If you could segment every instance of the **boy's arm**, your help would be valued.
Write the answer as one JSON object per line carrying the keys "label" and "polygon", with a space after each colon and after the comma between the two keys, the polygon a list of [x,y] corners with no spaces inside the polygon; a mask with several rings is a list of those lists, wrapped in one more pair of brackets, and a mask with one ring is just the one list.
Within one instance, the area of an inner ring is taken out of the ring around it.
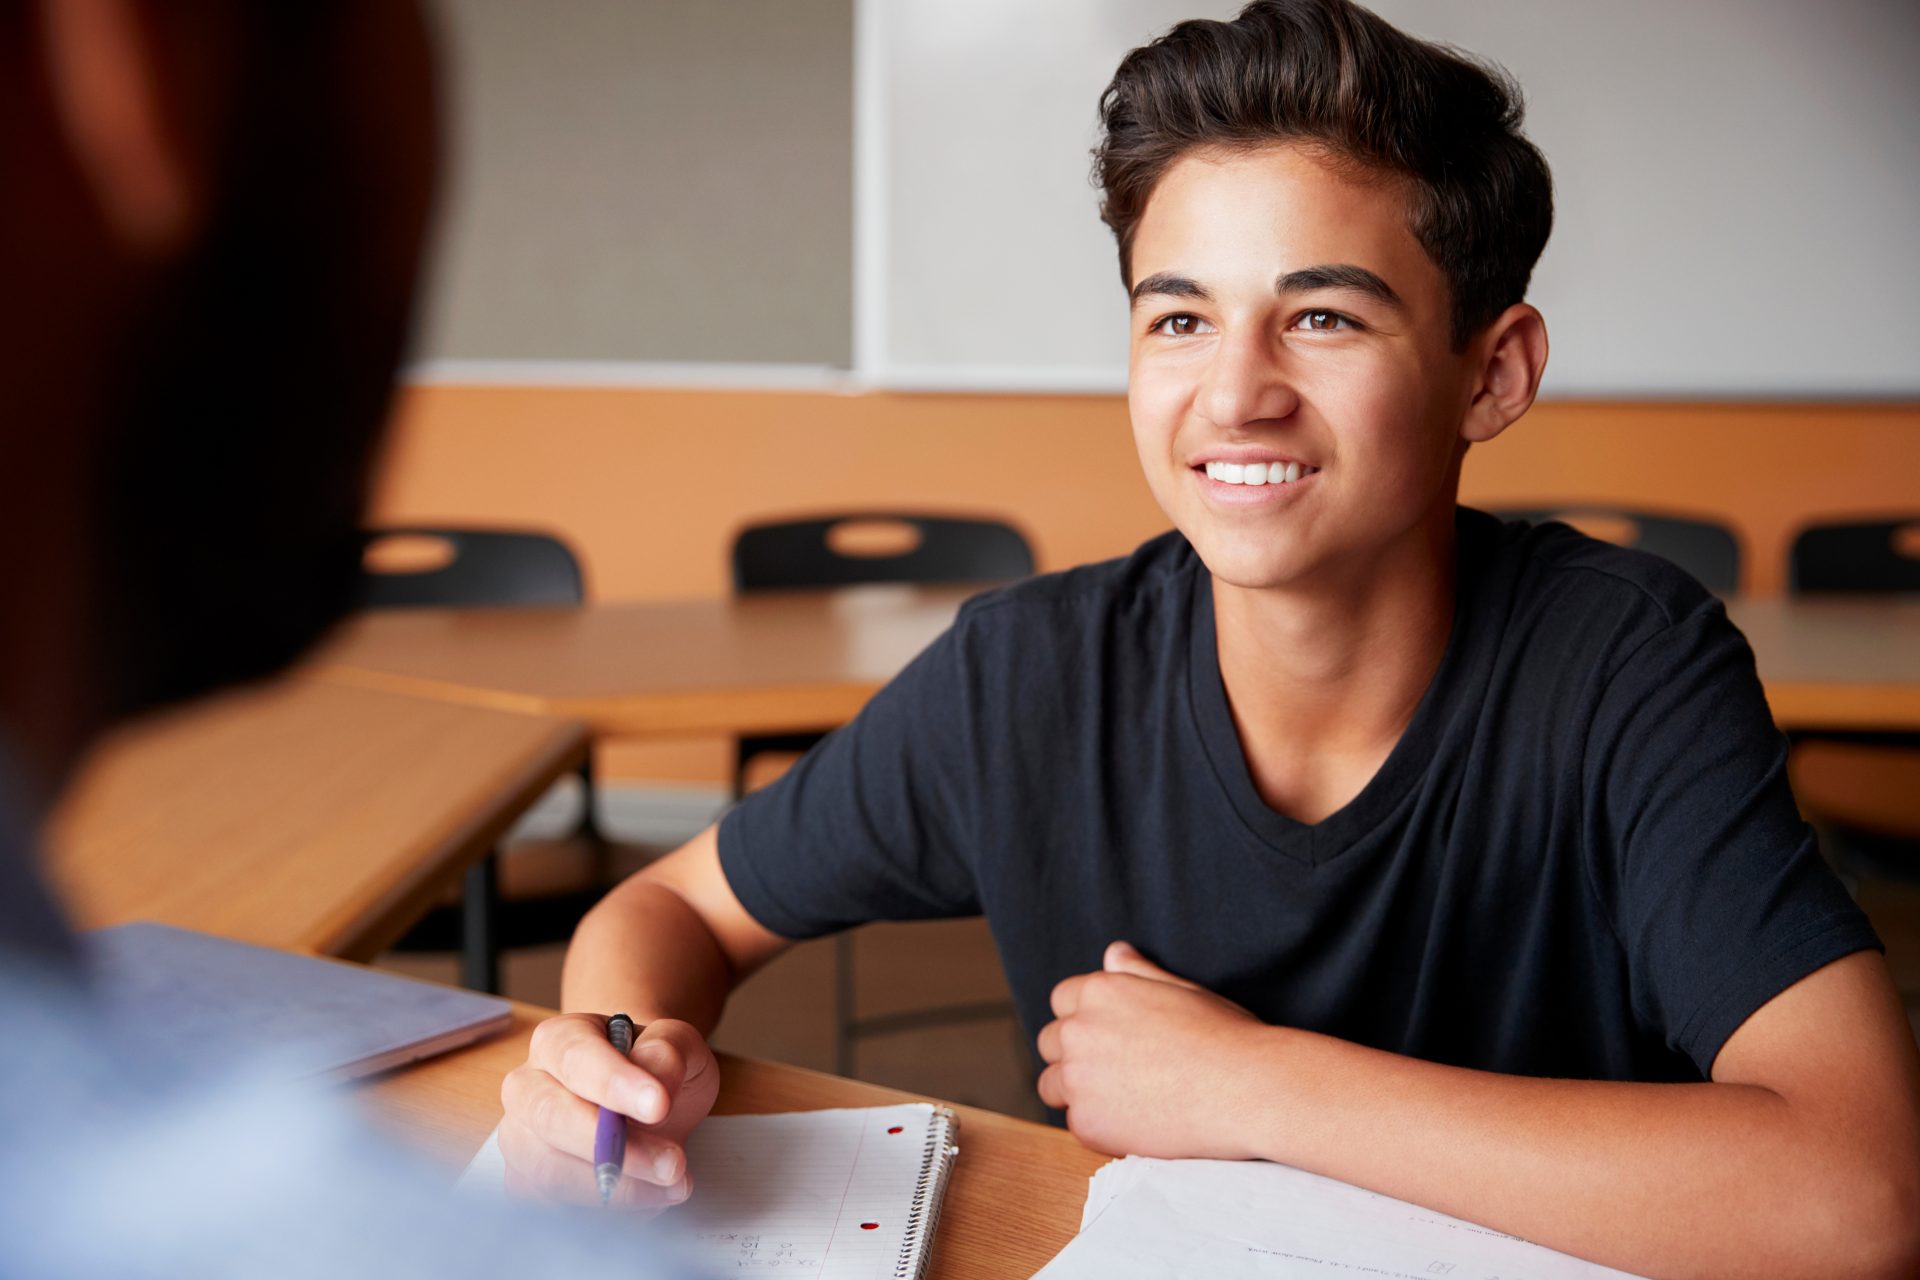
{"label": "boy's arm", "polygon": [[562,1008],[606,1012],[621,1008],[643,1023],[670,1017],[693,1023],[703,1035],[710,1034],[734,985],[792,944],[751,917],[732,889],[719,860],[717,826],[710,827],[685,845],[618,885],[582,919],[568,948],[562,980]]}
{"label": "boy's arm", "polygon": [[1880,956],[1860,952],[1818,970],[1766,1003],[1722,1046],[1709,1084],[1669,1085],[1533,1079],[1438,1065],[1295,1029],[1264,1026],[1236,1006],[1159,970],[1125,944],[1115,944],[1103,972],[1069,978],[1054,991],[1055,1020],[1041,1032],[1042,1098],[1066,1109],[1070,1129],[1098,1148],[1152,1155],[1271,1159],[1332,1176],[1622,1269],[1660,1277],[1913,1276],[1920,1272],[1920,1055]]}
{"label": "boy's arm", "polygon": [[[527,1062],[505,1077],[500,1144],[513,1190],[559,1198],[597,1197],[591,1166],[598,1106],[604,1105],[633,1118],[619,1198],[629,1207],[653,1207],[685,1197],[683,1141],[712,1108],[718,1086],[718,1068],[706,1041],[734,984],[790,944],[755,921],[735,897],[719,864],[715,828],[616,887],[582,922],[567,952],[561,1001],[569,1013],[541,1022],[532,1038]],[[630,1057],[623,1057],[606,1041],[605,1018],[615,1011],[628,1013],[645,1028]]]}

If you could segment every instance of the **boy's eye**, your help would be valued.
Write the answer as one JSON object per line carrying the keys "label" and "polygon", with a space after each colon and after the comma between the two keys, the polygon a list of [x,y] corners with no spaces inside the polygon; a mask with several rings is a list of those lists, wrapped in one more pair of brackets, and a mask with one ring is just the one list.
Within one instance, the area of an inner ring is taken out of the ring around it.
{"label": "boy's eye", "polygon": [[1325,310],[1315,310],[1303,314],[1293,327],[1299,329],[1321,331],[1337,331],[1343,328],[1350,329],[1357,327],[1349,318],[1339,313]]}
{"label": "boy's eye", "polygon": [[1163,317],[1155,321],[1149,328],[1149,332],[1167,336],[1190,336],[1204,332],[1210,327],[1198,317],[1190,314],[1182,313]]}

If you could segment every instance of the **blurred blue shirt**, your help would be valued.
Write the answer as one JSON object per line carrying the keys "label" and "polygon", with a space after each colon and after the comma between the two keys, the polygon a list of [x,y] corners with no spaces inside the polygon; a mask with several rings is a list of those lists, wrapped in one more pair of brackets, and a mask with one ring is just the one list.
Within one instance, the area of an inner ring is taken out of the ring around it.
{"label": "blurred blue shirt", "polygon": [[665,1276],[667,1268],[645,1260],[665,1250],[635,1223],[597,1212],[544,1208],[455,1195],[450,1175],[376,1139],[342,1093],[275,1081],[269,1068],[236,1053],[231,1070],[215,1079],[185,1065],[124,1059],[88,985],[83,950],[35,868],[28,808],[10,778],[0,746],[0,1277],[74,1277],[457,1276],[462,1277]]}

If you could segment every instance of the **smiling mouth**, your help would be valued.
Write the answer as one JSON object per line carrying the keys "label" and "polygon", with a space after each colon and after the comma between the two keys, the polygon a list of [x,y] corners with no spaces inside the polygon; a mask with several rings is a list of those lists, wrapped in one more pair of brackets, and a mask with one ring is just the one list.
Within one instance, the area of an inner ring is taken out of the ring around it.
{"label": "smiling mouth", "polygon": [[1250,463],[1244,464],[1220,461],[1210,461],[1194,470],[1203,470],[1208,479],[1231,485],[1258,486],[1294,483],[1306,476],[1317,474],[1320,469],[1295,462]]}

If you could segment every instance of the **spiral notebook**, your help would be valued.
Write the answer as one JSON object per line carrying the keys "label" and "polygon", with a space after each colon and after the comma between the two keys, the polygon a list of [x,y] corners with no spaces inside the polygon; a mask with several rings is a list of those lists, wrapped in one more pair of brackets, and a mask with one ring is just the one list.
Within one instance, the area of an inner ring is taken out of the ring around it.
{"label": "spiral notebook", "polygon": [[[914,1280],[925,1275],[946,1186],[956,1156],[957,1117],[950,1110],[922,1103],[885,1107],[709,1117],[686,1144],[694,1191],[690,1200],[661,1219],[682,1233],[690,1244],[690,1262],[711,1273],[797,1273],[829,1280]],[[491,1137],[469,1166],[463,1185],[499,1186],[504,1172],[496,1141]]]}

